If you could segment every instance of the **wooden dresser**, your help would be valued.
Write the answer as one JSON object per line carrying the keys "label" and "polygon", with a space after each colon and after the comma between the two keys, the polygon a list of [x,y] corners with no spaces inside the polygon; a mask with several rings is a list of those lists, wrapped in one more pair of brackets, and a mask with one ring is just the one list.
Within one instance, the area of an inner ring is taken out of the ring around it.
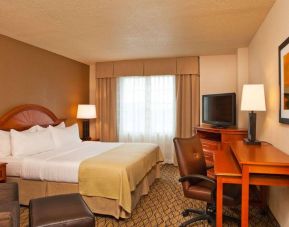
{"label": "wooden dresser", "polygon": [[[247,137],[247,129],[229,128],[213,128],[212,126],[206,125],[200,125],[202,126],[195,127],[195,132],[201,139],[202,144],[205,155],[207,165],[213,165],[214,163],[214,158],[215,154],[218,150],[226,148],[232,141],[242,140],[243,138]],[[213,170],[209,172],[213,174]]]}

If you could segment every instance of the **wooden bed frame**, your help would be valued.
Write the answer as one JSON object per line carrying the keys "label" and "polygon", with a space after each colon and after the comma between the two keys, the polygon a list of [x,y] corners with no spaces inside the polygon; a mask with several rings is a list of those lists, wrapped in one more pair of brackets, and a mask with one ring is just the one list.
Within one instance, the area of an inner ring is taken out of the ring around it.
{"label": "wooden bed frame", "polygon": [[[0,119],[0,130],[4,130],[8,131],[12,129],[20,131],[27,129],[35,125],[47,126],[50,125],[57,125],[65,119],[60,119],[51,111],[43,106],[32,104],[27,104],[25,105],[17,106],[5,114]],[[7,176],[7,182],[17,182],[19,186],[19,191],[20,203],[23,205],[28,205],[30,200],[34,198],[43,197],[53,195],[72,193],[79,192],[78,183],[72,183],[54,182],[35,180],[26,180],[19,177],[15,177]],[[115,200],[102,197],[94,197],[82,196],[92,211],[95,213],[114,216],[116,218],[129,218],[131,214],[126,212],[123,208],[119,206],[117,201]],[[137,186],[135,190],[131,192],[132,204],[132,210],[136,206],[142,195],[148,194],[149,188],[156,178],[160,177],[159,164],[156,164]]]}
{"label": "wooden bed frame", "polygon": [[47,126],[50,125],[56,125],[62,122],[64,120],[62,119],[58,119],[53,112],[46,108],[42,106],[33,104],[28,104],[24,105],[18,106],[9,111],[0,118],[0,129],[3,130],[9,131],[10,129],[14,129],[20,131],[27,129],[35,125]]}

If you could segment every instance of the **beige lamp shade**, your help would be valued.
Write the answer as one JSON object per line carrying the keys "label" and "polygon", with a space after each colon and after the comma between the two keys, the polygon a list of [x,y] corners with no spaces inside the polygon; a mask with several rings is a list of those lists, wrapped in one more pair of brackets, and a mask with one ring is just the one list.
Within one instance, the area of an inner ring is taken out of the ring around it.
{"label": "beige lamp shade", "polygon": [[246,84],[244,85],[243,86],[242,95],[241,106],[241,110],[244,111],[265,111],[266,109],[265,101],[264,86],[263,84]]}
{"label": "beige lamp shade", "polygon": [[96,118],[96,109],[95,105],[85,104],[79,104],[78,106],[77,115],[77,119],[92,119]]}

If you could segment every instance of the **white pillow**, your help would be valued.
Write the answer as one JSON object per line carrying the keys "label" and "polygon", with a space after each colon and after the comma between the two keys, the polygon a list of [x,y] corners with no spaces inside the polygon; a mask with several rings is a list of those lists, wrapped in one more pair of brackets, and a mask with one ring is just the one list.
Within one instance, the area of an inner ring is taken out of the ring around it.
{"label": "white pillow", "polygon": [[36,132],[37,130],[37,126],[35,126],[37,125],[33,126],[26,130],[20,132],[26,133],[27,132]]}
{"label": "white pillow", "polygon": [[8,131],[4,131],[0,130],[0,158],[3,158],[11,155],[11,151],[10,138],[10,132]]}
{"label": "white pillow", "polygon": [[[65,124],[66,123],[62,122],[61,123],[55,126],[51,126],[53,127],[56,128],[65,128]],[[48,127],[46,128],[39,125],[36,125],[36,127],[37,131],[41,131],[47,129],[48,129]]]}
{"label": "white pillow", "polygon": [[80,140],[79,133],[78,125],[77,123],[69,127],[63,128],[58,128],[50,126],[49,127],[49,131],[50,129],[56,148],[58,148],[68,144],[74,144],[81,143],[81,138]]}
{"label": "white pillow", "polygon": [[55,148],[54,142],[51,134],[49,130],[45,130],[38,132],[19,132],[15,130],[12,129],[10,133],[11,137],[11,145],[12,155],[15,157],[23,157],[27,156],[44,152]]}
{"label": "white pillow", "polygon": [[[4,131],[0,130],[0,158],[2,158],[6,157],[11,156],[11,146],[10,131]],[[35,126],[32,127],[26,130],[22,131],[23,133],[32,132],[36,132],[37,127]]]}

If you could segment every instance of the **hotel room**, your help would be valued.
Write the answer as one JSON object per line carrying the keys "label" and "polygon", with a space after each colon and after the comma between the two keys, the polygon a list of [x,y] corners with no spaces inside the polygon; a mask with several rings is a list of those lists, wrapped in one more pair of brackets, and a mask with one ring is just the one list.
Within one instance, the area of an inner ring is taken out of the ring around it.
{"label": "hotel room", "polygon": [[239,1],[217,0],[199,0],[79,1],[35,1],[8,1],[0,0],[0,226],[226,226],[289,226],[289,151],[288,147],[289,113],[289,27],[288,20],[289,0],[245,0]]}

